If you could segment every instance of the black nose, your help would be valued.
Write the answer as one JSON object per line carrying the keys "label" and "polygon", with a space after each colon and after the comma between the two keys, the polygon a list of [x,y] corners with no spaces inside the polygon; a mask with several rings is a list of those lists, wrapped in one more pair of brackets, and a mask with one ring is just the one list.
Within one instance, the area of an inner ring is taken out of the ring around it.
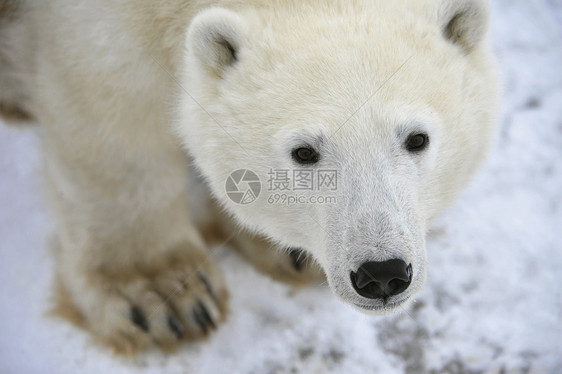
{"label": "black nose", "polygon": [[356,272],[351,271],[351,281],[354,288],[358,294],[364,297],[372,299],[385,298],[399,294],[406,290],[410,284],[412,277],[412,266],[399,259],[392,259],[384,262],[368,262],[361,265]]}

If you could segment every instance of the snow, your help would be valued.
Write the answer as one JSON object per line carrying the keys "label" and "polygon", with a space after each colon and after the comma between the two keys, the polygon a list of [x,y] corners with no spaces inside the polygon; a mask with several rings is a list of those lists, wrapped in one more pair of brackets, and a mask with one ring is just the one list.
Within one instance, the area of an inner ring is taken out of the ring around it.
{"label": "snow", "polygon": [[52,258],[46,247],[50,220],[42,205],[39,192],[37,138],[27,129],[0,127],[0,373],[385,373],[562,373],[562,242],[559,237],[562,224],[562,2],[554,0],[493,0],[492,5],[492,37],[503,75],[505,98],[496,143],[486,164],[458,200],[437,223],[428,237],[429,265],[427,285],[409,308],[388,317],[366,317],[336,299],[324,285],[295,291],[260,274],[226,248],[215,251],[230,287],[230,319],[206,342],[187,345],[171,356],[151,351],[132,362],[112,356],[106,351],[90,344],[87,335],[68,324],[44,315],[50,302]]}

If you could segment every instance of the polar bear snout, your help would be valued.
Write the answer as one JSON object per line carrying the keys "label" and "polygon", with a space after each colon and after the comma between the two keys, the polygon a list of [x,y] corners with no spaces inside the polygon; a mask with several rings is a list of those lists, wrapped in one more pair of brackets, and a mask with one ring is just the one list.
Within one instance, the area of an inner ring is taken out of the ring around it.
{"label": "polar bear snout", "polygon": [[400,259],[392,259],[381,262],[367,262],[359,266],[356,272],[351,272],[350,277],[353,288],[359,295],[371,299],[380,299],[385,300],[390,297],[397,295],[405,291],[410,285],[412,278],[412,265],[405,262]]}

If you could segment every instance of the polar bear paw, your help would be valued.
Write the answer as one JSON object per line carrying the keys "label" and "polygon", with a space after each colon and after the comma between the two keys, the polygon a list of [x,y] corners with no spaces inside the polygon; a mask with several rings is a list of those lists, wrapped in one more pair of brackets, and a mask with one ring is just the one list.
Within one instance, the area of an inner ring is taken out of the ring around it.
{"label": "polar bear paw", "polygon": [[191,256],[171,256],[166,261],[155,266],[135,266],[133,270],[124,270],[118,274],[109,275],[97,272],[77,280],[75,284],[66,287],[59,282],[58,300],[54,312],[65,317],[91,332],[98,341],[111,347],[116,353],[133,356],[139,351],[152,346],[157,346],[165,351],[170,351],[183,341],[207,337],[226,317],[228,294],[219,270],[209,257],[196,252]]}
{"label": "polar bear paw", "polygon": [[299,248],[289,248],[281,249],[270,241],[262,237],[253,235],[246,232],[241,232],[238,237],[238,240],[235,246],[236,250],[249,262],[261,272],[266,274],[278,281],[297,287],[322,284],[325,280],[325,276],[319,265],[304,251]]}

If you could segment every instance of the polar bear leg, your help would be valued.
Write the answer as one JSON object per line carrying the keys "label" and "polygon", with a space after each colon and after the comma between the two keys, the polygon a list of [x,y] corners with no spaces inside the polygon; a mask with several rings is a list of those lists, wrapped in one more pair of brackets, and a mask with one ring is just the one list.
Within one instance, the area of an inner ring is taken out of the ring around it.
{"label": "polar bear leg", "polygon": [[276,280],[296,287],[324,283],[325,276],[319,265],[308,255],[297,248],[281,248],[270,240],[261,235],[252,233],[241,227],[226,213],[218,207],[218,203],[211,201],[210,208],[211,214],[214,218],[219,230],[222,234],[220,239],[230,238],[234,249],[258,270]]}
{"label": "polar bear leg", "polygon": [[261,236],[252,234],[244,230],[237,235],[235,248],[242,256],[260,271],[270,276],[274,279],[294,286],[317,285],[325,282],[325,276],[319,265],[315,263],[311,257],[297,248],[280,248],[269,240]]}
{"label": "polar bear leg", "polygon": [[[55,219],[56,275],[59,287],[59,298],[55,310],[89,330],[98,340],[111,346],[119,353],[132,354],[147,346],[156,345],[164,349],[173,347],[183,340],[205,336],[225,318],[227,294],[222,276],[193,225],[189,222],[186,185],[186,165],[182,151],[164,147],[141,156],[141,150],[135,148],[135,142],[115,144],[107,139],[99,143],[92,139],[85,141],[79,136],[66,136],[72,132],[59,131],[64,125],[58,123],[54,126],[46,125],[43,129],[44,171],[47,181],[47,196]],[[87,132],[90,127],[81,130]]]}

